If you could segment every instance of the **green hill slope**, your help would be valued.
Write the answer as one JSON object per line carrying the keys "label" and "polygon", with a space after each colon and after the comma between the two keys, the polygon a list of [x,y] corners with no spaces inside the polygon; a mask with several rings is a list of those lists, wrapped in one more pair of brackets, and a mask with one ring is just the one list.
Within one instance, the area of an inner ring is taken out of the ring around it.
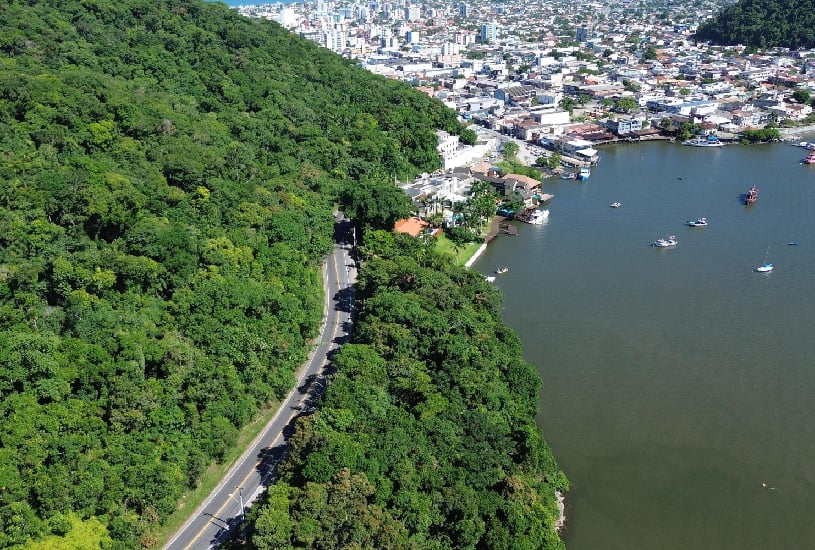
{"label": "green hill slope", "polygon": [[535,422],[541,378],[524,359],[518,337],[500,320],[500,292],[479,273],[453,266],[448,257],[435,252],[433,242],[381,233],[366,236],[366,249],[375,257],[362,268],[358,282],[361,311],[353,344],[345,345],[334,360],[337,371],[317,412],[301,418],[290,441],[291,454],[281,468],[281,478],[253,511],[252,543],[260,550],[283,548],[339,549],[344,548],[486,549],[563,549],[563,544],[553,526],[559,514],[555,492],[568,490],[568,481],[559,469]]}
{"label": "green hill slope", "polygon": [[707,21],[698,28],[695,38],[721,45],[742,45],[763,48],[777,47],[798,48],[815,48],[815,0],[739,0],[739,2],[725,8],[712,19]]}
{"label": "green hill slope", "polygon": [[220,4],[163,0],[52,0],[39,2],[4,2],[0,25],[0,416],[0,548],[24,546],[51,534],[62,536],[80,519],[111,548],[150,546],[152,533],[209,463],[222,457],[237,433],[265,404],[286,393],[319,325],[322,304],[318,263],[331,246],[333,201],[359,184],[387,189],[393,178],[437,168],[435,128],[460,133],[454,112],[401,84],[374,76],[270,23],[243,18]]}

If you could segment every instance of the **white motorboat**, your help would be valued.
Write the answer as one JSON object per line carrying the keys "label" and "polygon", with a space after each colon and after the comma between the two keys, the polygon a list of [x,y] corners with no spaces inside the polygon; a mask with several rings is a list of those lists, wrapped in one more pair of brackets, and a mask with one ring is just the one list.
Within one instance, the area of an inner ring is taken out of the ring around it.
{"label": "white motorboat", "polygon": [[621,204],[620,202],[614,202],[610,204],[611,209],[612,208],[618,208],[622,205]]}
{"label": "white motorboat", "polygon": [[658,247],[669,247],[677,245],[678,243],[675,236],[671,235],[671,236],[664,238],[660,238],[653,242],[651,246]]}
{"label": "white motorboat", "polygon": [[710,135],[704,138],[702,137],[698,137],[683,141],[683,145],[686,145],[696,147],[722,147],[724,144],[715,136]]}
{"label": "white motorboat", "polygon": [[768,262],[767,257],[768,259],[769,245],[765,253],[765,257],[764,264],[756,268],[755,271],[764,273],[772,271],[774,267],[772,263]]}
{"label": "white motorboat", "polygon": [[705,217],[701,217],[696,220],[690,220],[686,222],[688,226],[693,227],[704,227],[708,225],[707,221]]}
{"label": "white motorboat", "polygon": [[543,224],[547,219],[549,215],[549,210],[531,210],[533,211],[528,211],[521,215],[517,217],[518,220],[529,224],[538,225]]}

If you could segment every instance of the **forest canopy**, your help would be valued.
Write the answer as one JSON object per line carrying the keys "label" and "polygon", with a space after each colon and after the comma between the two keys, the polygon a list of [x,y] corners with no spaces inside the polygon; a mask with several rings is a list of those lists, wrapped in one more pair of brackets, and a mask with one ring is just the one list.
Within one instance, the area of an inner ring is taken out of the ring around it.
{"label": "forest canopy", "polygon": [[317,411],[298,420],[287,460],[280,468],[281,478],[268,492],[258,510],[254,510],[253,544],[260,550],[282,548],[340,549],[344,548],[489,549],[563,549],[563,545],[554,527],[559,514],[555,494],[568,489],[568,481],[559,469],[536,423],[540,375],[523,358],[519,338],[500,320],[501,302],[500,292],[480,274],[457,266],[420,239],[382,232],[367,233],[365,244],[373,258],[363,266],[358,279],[358,298],[364,305],[356,325],[354,343],[344,345],[334,360],[336,372]]}
{"label": "forest canopy", "polygon": [[454,112],[408,86],[373,75],[266,20],[244,18],[222,4],[188,0],[13,0],[4,2],[0,28],[0,416],[0,548],[23,547],[35,541],[83,534],[109,549],[154,545],[153,533],[209,464],[222,458],[243,425],[290,388],[322,316],[320,262],[332,246],[333,204],[357,185],[391,187],[394,175],[406,176],[438,168],[435,131],[462,132]]}
{"label": "forest canopy", "polygon": [[696,39],[706,41],[719,45],[742,45],[760,48],[784,47],[789,48],[815,48],[815,0],[739,0],[737,3],[727,6],[713,18],[706,21],[700,26],[695,35]]}

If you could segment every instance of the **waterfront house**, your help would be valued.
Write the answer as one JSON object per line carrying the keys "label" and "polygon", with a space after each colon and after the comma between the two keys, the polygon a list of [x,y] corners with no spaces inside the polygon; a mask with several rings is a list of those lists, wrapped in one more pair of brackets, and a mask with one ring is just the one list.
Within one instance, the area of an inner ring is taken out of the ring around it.
{"label": "waterfront house", "polygon": [[559,141],[559,149],[563,155],[584,162],[596,163],[599,157],[598,151],[592,147],[593,143],[590,141],[582,139],[570,139],[569,136],[566,136]]}
{"label": "waterfront house", "polygon": [[619,136],[623,136],[637,132],[643,128],[642,121],[644,120],[640,117],[623,117],[625,118],[613,119],[607,119],[605,126],[611,131]]}
{"label": "waterfront house", "polygon": [[530,177],[519,174],[509,174],[502,178],[503,188],[503,195],[509,201],[523,204],[525,208],[533,207],[537,205],[538,199],[540,196],[540,182]]}

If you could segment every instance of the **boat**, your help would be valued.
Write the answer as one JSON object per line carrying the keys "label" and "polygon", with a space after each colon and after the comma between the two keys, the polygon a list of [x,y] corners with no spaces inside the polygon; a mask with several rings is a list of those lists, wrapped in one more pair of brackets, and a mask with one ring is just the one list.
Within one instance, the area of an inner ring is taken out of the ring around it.
{"label": "boat", "polygon": [[561,176],[562,179],[567,180],[573,179],[577,179],[578,175],[577,173],[569,172],[564,172]]}
{"label": "boat", "polygon": [[755,184],[748,191],[745,200],[745,205],[752,205],[757,201],[759,189]]}
{"label": "boat", "polygon": [[765,260],[763,264],[755,269],[756,272],[769,272],[773,270],[773,264],[767,261],[768,251],[769,251],[769,247],[768,247],[766,252],[765,253]]}
{"label": "boat", "polygon": [[495,281],[496,277],[494,276],[486,276],[485,279],[485,281],[489,283],[493,283]]}
{"label": "boat", "polygon": [[809,155],[799,162],[803,165],[806,165],[815,164],[815,151],[813,151],[809,153]]}
{"label": "boat", "polygon": [[529,224],[538,225],[543,224],[546,219],[548,218],[549,212],[548,210],[539,210],[535,209],[533,210],[528,210],[520,214],[515,218],[521,221]]}
{"label": "boat", "polygon": [[582,180],[580,181],[585,181],[589,179],[591,172],[589,167],[588,166],[584,166],[582,167],[581,167],[577,177],[577,179]]}
{"label": "boat", "polygon": [[686,222],[687,225],[691,227],[704,227],[708,225],[705,217],[701,217],[695,220],[690,220]]}
{"label": "boat", "polygon": [[675,246],[678,242],[675,236],[671,234],[671,236],[664,238],[660,238],[653,242],[651,246],[658,247],[668,247]]}
{"label": "boat", "polygon": [[698,137],[683,141],[683,145],[686,145],[696,147],[721,147],[724,145],[717,137],[712,135],[709,135],[705,137]]}
{"label": "boat", "polygon": [[621,204],[620,202],[614,202],[610,204],[611,209],[612,208],[618,208],[622,205]]}
{"label": "boat", "polygon": [[500,267],[502,268],[498,268],[495,272],[497,274],[503,274],[509,271],[508,268],[509,267]]}

